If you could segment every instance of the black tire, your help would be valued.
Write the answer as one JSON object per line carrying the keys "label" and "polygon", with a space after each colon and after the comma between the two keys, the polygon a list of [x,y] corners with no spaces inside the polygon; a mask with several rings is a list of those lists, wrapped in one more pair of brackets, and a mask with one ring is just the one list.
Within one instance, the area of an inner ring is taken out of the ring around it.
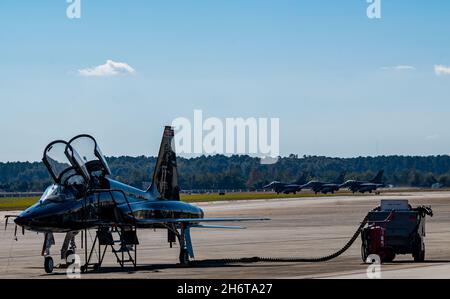
{"label": "black tire", "polygon": [[180,250],[180,253],[179,258],[180,264],[185,265],[189,263],[189,255],[187,250],[183,248],[183,249]]}
{"label": "black tire", "polygon": [[48,274],[53,272],[54,267],[54,263],[52,257],[48,256],[46,258],[45,256],[44,264],[44,268],[46,273],[48,273]]}
{"label": "black tire", "polygon": [[361,256],[363,263],[367,263],[367,258],[368,256],[367,249],[364,243],[362,243],[361,246]]}
{"label": "black tire", "polygon": [[422,248],[418,246],[417,245],[415,252],[413,254],[414,261],[420,263],[425,261],[425,243],[424,245],[423,243]]}
{"label": "black tire", "polygon": [[393,262],[396,256],[396,255],[393,249],[389,248],[387,248],[385,249],[385,253],[384,257],[383,262],[387,262],[388,263]]}
{"label": "black tire", "polygon": [[71,255],[75,254],[74,250],[69,249],[69,250],[66,251],[65,256],[66,264],[69,265],[73,264],[76,261],[74,260],[70,260],[69,262],[68,257]]}

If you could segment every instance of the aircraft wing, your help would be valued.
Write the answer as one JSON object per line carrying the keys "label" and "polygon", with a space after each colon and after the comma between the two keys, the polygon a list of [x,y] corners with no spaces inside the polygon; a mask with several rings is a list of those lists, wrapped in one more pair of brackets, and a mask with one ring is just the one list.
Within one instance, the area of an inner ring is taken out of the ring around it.
{"label": "aircraft wing", "polygon": [[177,223],[189,223],[196,224],[203,222],[233,222],[256,221],[264,221],[271,220],[268,218],[163,218],[159,219],[136,219],[136,224],[149,225],[154,224]]}
{"label": "aircraft wing", "polygon": [[287,184],[289,185],[285,185],[284,187],[293,188],[303,187],[301,186],[303,185],[293,184]]}
{"label": "aircraft wing", "polygon": [[191,227],[200,228],[204,228],[221,229],[245,229],[245,227],[239,226],[230,226],[214,225],[210,225],[194,224],[196,225],[191,225]]}
{"label": "aircraft wing", "polygon": [[271,220],[268,218],[190,218],[192,219],[186,218],[182,218],[180,219],[174,219],[174,222],[233,222],[252,221],[264,221]]}
{"label": "aircraft wing", "polygon": [[332,187],[337,186],[340,184],[330,183],[325,183],[327,184],[323,184],[322,187]]}
{"label": "aircraft wing", "polygon": [[369,187],[373,186],[377,186],[379,184],[371,183],[363,183],[358,186],[365,187],[371,186]]}

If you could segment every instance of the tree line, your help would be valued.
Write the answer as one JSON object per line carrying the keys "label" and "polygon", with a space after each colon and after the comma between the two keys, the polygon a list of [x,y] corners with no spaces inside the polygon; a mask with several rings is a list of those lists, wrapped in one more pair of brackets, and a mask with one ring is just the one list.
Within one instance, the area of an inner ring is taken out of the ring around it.
{"label": "tree line", "polygon": [[[334,158],[318,156],[307,156],[299,157],[295,155],[280,158],[277,163],[270,165],[263,165],[258,158],[242,155],[226,156],[220,155],[191,158],[178,158],[178,166],[180,185],[183,190],[198,189],[259,189],[266,184],[274,180],[291,183],[304,183],[310,180],[315,179],[332,182],[338,177],[340,173],[345,172],[345,178],[366,180],[371,179],[380,168],[385,170],[384,181],[395,186],[429,187],[437,183],[444,187],[450,187],[450,156],[445,155],[437,156],[388,156],[345,158]],[[42,191],[52,182],[43,163],[39,162],[7,162],[0,164],[0,191],[12,192]],[[157,158],[144,156],[134,157],[123,156],[107,158],[113,178],[139,188],[143,188],[150,183],[155,163]]]}

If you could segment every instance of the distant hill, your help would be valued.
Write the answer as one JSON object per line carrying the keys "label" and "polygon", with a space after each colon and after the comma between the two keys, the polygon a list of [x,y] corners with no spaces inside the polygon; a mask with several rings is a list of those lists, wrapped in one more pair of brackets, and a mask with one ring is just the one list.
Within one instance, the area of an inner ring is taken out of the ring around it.
{"label": "distant hill", "polygon": [[[181,189],[236,189],[259,188],[270,181],[277,180],[287,182],[304,182],[310,179],[317,179],[332,181],[342,172],[346,171],[346,178],[369,179],[380,169],[385,169],[385,182],[397,186],[429,187],[433,184],[439,183],[443,186],[450,187],[450,156],[389,156],[346,158],[334,158],[315,156],[298,157],[294,155],[282,158],[274,165],[261,165],[258,159],[243,155],[229,157],[220,155],[187,159],[178,158]],[[44,164],[37,162],[8,162],[0,164],[0,190],[13,192],[42,191],[51,181]],[[111,157],[107,159],[109,163],[114,178],[137,187],[142,188],[151,181],[151,177],[155,163],[155,157]]]}

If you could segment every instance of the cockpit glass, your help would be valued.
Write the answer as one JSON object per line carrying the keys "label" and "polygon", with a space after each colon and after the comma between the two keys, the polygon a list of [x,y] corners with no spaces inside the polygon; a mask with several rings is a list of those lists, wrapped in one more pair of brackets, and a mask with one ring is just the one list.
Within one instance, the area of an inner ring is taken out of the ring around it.
{"label": "cockpit glass", "polygon": [[97,144],[96,146],[96,150],[98,157],[105,169],[105,172],[110,175],[111,173],[110,169],[105,157],[102,152],[99,146]]}
{"label": "cockpit glass", "polygon": [[50,172],[53,174],[54,178],[59,178],[64,171],[71,168],[71,164],[65,154],[66,143],[61,141],[62,142],[56,142],[48,146],[44,154],[44,159],[45,159]]}
{"label": "cockpit glass", "polygon": [[70,142],[70,144],[75,151],[77,151],[81,158],[83,162],[83,164],[87,164],[88,162],[97,160],[97,158],[95,155],[95,146],[96,148],[95,140],[91,139],[92,138],[82,136],[75,139]]}
{"label": "cockpit glass", "polygon": [[50,185],[44,192],[39,201],[42,203],[47,200],[51,200],[53,198],[57,198],[60,192],[60,186],[56,184],[52,184],[54,185]]}
{"label": "cockpit glass", "polygon": [[[74,185],[81,186],[82,184],[86,185],[90,183],[92,178],[104,175],[110,175],[111,173],[105,158],[93,137],[84,134],[76,136],[68,143],[62,140],[58,140],[51,143],[45,148],[44,153],[43,161],[54,180],[56,184],[69,185]],[[76,173],[79,177],[74,177]]]}
{"label": "cockpit glass", "polygon": [[61,178],[61,184],[65,186],[67,186],[75,184],[85,184],[85,181],[82,175],[78,175],[80,174],[73,168],[71,170],[64,172],[64,173]]}
{"label": "cockpit glass", "polygon": [[66,155],[71,158],[71,159],[73,162],[73,164],[77,166],[77,167],[82,173],[86,180],[89,180],[89,173],[86,167],[86,165],[83,161],[82,157],[78,154],[78,152],[71,147],[69,143],[66,147]]}
{"label": "cockpit glass", "polygon": [[88,135],[81,135],[76,137],[69,142],[70,145],[79,155],[83,164],[87,169],[90,174],[97,171],[101,171],[106,174],[110,174],[110,170],[108,165],[98,145],[94,138]]}

